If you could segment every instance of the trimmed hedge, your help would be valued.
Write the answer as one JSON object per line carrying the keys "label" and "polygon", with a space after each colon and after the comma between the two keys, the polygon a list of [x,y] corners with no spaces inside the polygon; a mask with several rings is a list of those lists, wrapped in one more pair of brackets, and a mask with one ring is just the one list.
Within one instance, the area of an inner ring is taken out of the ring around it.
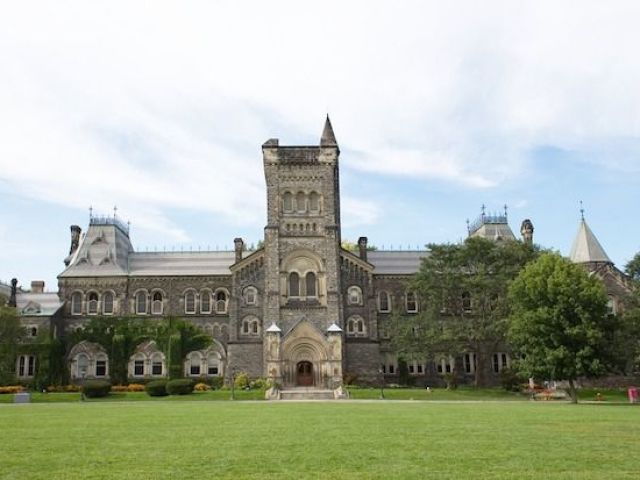
{"label": "trimmed hedge", "polygon": [[88,398],[95,398],[106,397],[109,393],[111,389],[111,383],[107,381],[103,380],[90,380],[85,382],[82,386],[82,393]]}
{"label": "trimmed hedge", "polygon": [[190,379],[177,379],[168,381],[166,385],[166,390],[169,395],[183,395],[192,394],[194,387],[194,381]]}
{"label": "trimmed hedge", "polygon": [[145,389],[146,393],[150,396],[167,396],[168,394],[166,387],[168,382],[167,380],[155,380],[146,384]]}

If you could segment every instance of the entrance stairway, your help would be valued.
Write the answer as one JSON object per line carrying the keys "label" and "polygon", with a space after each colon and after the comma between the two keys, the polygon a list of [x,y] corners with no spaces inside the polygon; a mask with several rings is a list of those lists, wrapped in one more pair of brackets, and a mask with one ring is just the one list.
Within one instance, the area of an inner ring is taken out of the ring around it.
{"label": "entrance stairway", "polygon": [[280,390],[280,400],[331,400],[335,399],[335,394],[334,390],[326,389],[321,389],[309,387],[291,387],[286,389]]}

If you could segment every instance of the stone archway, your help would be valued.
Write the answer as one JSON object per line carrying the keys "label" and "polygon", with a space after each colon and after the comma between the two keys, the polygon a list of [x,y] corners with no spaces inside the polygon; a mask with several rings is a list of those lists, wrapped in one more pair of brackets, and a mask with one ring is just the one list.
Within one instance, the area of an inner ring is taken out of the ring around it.
{"label": "stone archway", "polygon": [[283,384],[287,386],[301,386],[327,388],[331,371],[330,367],[328,343],[326,339],[313,325],[306,321],[302,321],[291,330],[284,339],[282,348]]}
{"label": "stone archway", "polygon": [[313,367],[313,363],[309,361],[299,361],[296,366],[296,385],[304,387],[310,387],[314,385]]}

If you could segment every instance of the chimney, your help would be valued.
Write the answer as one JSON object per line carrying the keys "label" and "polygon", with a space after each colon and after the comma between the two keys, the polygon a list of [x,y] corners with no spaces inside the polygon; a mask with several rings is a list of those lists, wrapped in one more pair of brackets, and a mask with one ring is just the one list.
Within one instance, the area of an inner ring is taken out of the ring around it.
{"label": "chimney", "polygon": [[359,256],[362,260],[367,261],[367,245],[368,241],[367,237],[361,237],[358,239],[359,255]]}
{"label": "chimney", "polygon": [[18,280],[14,277],[11,281],[11,288],[9,302],[9,306],[12,307],[16,307],[17,305],[16,301],[17,287]]}
{"label": "chimney", "polygon": [[244,243],[242,239],[243,238],[235,238],[234,240],[235,254],[235,262],[237,263],[242,260],[242,256],[244,247]]}
{"label": "chimney", "polygon": [[527,244],[532,245],[533,243],[533,239],[534,227],[530,219],[526,219],[522,222],[520,230],[523,242]]}
{"label": "chimney", "polygon": [[79,245],[80,236],[81,232],[81,228],[77,225],[71,225],[70,229],[71,233],[71,243],[69,255],[73,254],[77,249]]}
{"label": "chimney", "polygon": [[44,293],[45,282],[43,281],[32,281],[31,284],[31,292],[34,293]]}

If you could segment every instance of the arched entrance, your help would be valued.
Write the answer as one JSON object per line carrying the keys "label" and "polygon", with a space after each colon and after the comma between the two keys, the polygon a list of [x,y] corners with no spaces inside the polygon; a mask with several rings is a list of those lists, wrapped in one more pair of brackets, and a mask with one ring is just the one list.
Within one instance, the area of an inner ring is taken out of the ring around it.
{"label": "arched entrance", "polygon": [[314,382],[313,375],[313,364],[308,361],[302,361],[297,363],[296,370],[296,384],[299,386],[313,386]]}

